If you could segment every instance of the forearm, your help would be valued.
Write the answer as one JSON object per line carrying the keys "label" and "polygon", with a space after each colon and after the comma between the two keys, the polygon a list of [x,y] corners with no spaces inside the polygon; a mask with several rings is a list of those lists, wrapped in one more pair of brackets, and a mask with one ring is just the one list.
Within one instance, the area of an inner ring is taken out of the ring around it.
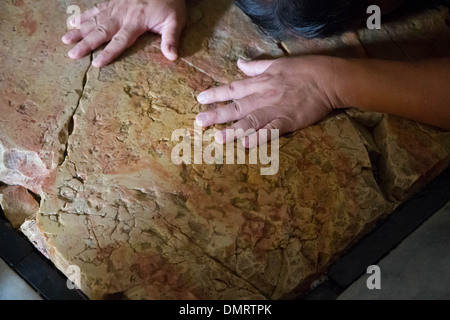
{"label": "forearm", "polygon": [[362,59],[335,59],[333,64],[334,74],[333,84],[336,95],[336,104],[338,108],[353,107],[358,107],[365,110],[391,114],[436,126],[450,131],[450,58],[408,62]]}

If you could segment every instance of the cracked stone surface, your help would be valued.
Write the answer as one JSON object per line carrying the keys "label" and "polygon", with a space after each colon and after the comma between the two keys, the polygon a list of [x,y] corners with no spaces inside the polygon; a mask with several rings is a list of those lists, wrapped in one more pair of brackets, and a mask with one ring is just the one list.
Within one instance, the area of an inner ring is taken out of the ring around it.
{"label": "cracked stone surface", "polygon": [[[213,1],[203,0],[189,0],[189,7],[188,20],[180,41],[180,54],[184,61],[212,77],[216,82],[223,83],[242,78],[242,74],[237,67],[236,63],[239,58],[250,60],[255,59],[267,59],[284,57],[284,53],[275,42],[265,36],[258,27],[254,25],[246,15],[229,0],[217,0]],[[159,47],[160,41],[156,41],[155,46]]]}
{"label": "cracked stone surface", "polygon": [[[373,133],[374,140],[381,151],[381,156],[378,162],[378,169],[380,176],[380,181],[388,198],[394,201],[403,201],[418,192],[422,186],[430,181],[430,177],[434,177],[436,173],[441,172],[448,167],[450,150],[448,146],[449,133],[444,133],[414,122],[407,120],[389,116],[385,116],[385,118],[374,128]],[[436,139],[440,139],[448,143],[435,143]]]}
{"label": "cracked stone surface", "polygon": [[229,0],[218,0],[214,1],[202,0],[189,1],[190,11],[187,25],[181,40],[180,51],[185,61],[204,71],[216,81],[223,83],[243,77],[235,64],[240,57],[246,59],[278,58],[283,57],[283,52],[278,45],[266,37],[255,25],[251,23],[249,18]]}
{"label": "cracked stone surface", "polygon": [[[58,35],[64,33],[65,23],[60,19],[66,16],[66,7],[49,2],[30,3],[29,1],[18,0],[16,1],[1,1],[0,8],[2,14],[0,26],[0,38],[2,45],[0,52],[0,90],[2,94],[0,98],[1,127],[0,142],[0,180],[7,184],[19,184],[38,194],[41,190],[41,185],[50,172],[63,161],[68,135],[68,125],[80,97],[84,73],[89,65],[89,59],[85,58],[74,63],[69,68],[67,62],[67,49],[61,45]],[[49,12],[60,18],[48,19]]]}
{"label": "cracked stone surface", "polygon": [[[50,7],[42,2],[21,1],[1,2],[0,7],[6,13],[0,26],[2,40],[0,86],[5,94],[1,97],[0,168],[1,193],[12,187],[34,198],[26,189],[40,196],[39,212],[21,226],[22,231],[64,273],[73,264],[81,269],[81,289],[90,299],[269,299],[292,298],[302,293],[346,250],[396,207],[418,191],[449,165],[450,157],[450,133],[409,121],[381,114],[363,112],[355,108],[333,114],[318,124],[280,138],[280,169],[275,176],[260,175],[261,164],[250,164],[247,156],[245,164],[205,164],[175,165],[171,159],[172,150],[181,141],[172,139],[173,130],[184,129],[186,135],[195,136],[194,120],[197,113],[207,107],[198,104],[194,96],[207,88],[242,77],[234,65],[238,57],[278,57],[284,54],[276,43],[266,37],[229,1],[199,1],[189,3],[189,20],[181,47],[181,59],[171,63],[160,54],[158,36],[146,34],[113,64],[100,69],[90,67],[90,56],[75,63],[66,57],[67,48],[59,40],[65,29],[65,2]],[[354,33],[308,45],[300,39],[283,42],[282,47],[293,54],[303,54],[335,51],[341,56],[364,57],[374,55],[366,49],[372,40]],[[212,142],[206,139],[201,150],[206,151]],[[19,196],[7,196],[25,205]],[[80,2],[82,9],[89,7],[89,2]]]}

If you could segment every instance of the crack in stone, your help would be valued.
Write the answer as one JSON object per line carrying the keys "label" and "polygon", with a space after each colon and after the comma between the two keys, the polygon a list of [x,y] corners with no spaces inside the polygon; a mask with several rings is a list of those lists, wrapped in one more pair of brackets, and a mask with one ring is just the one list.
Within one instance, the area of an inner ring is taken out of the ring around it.
{"label": "crack in stone", "polygon": [[179,59],[191,67],[204,74],[210,78],[216,83],[220,83],[220,81],[217,81],[214,77],[204,70],[198,67],[192,63],[187,60],[183,58]]}
{"label": "crack in stone", "polygon": [[64,162],[68,156],[69,139],[73,133],[74,129],[74,117],[80,106],[85,90],[87,82],[87,76],[90,69],[92,65],[93,58],[93,54],[91,51],[90,56],[90,60],[89,65],[86,70],[83,77],[82,82],[82,87],[79,98],[74,109],[71,116],[70,117],[67,127],[67,139],[65,145],[65,149],[63,153],[63,156],[60,163],[59,162],[58,166],[61,166]]}
{"label": "crack in stone", "polygon": [[171,223],[163,216],[160,217],[169,225],[175,228],[193,245],[199,249],[204,255],[227,270],[239,279],[240,279],[246,283],[257,292],[268,300],[270,300],[266,293],[265,293],[258,288],[248,280],[244,278],[240,275],[234,270],[224,264],[218,259],[208,253],[195,242],[190,236],[183,232],[181,228]]}
{"label": "crack in stone", "polygon": [[[185,63],[189,66],[195,69],[205,75],[212,79],[215,83],[220,83],[220,81],[218,81],[206,71],[198,67],[194,64],[188,61],[187,59],[183,58],[180,57],[179,60]],[[161,50],[161,47],[157,45],[153,44],[150,44],[150,46],[159,50]]]}
{"label": "crack in stone", "polygon": [[[286,263],[286,259],[285,252],[284,248],[280,247],[275,248],[281,250],[282,258],[282,263],[279,269],[279,271],[277,277],[277,282],[272,291],[270,295],[272,298],[279,287],[280,285],[280,281],[282,276],[282,272],[285,270],[283,269]],[[289,238],[288,241],[290,238],[289,236]]]}
{"label": "crack in stone", "polygon": [[[87,226],[88,228],[92,233],[96,242],[97,242],[97,247],[100,248],[99,254],[102,258],[103,261],[107,264],[108,268],[111,272],[115,278],[120,287],[120,278],[118,270],[115,267],[113,263],[110,258],[111,255],[113,250],[109,253],[109,255],[105,254],[105,248],[102,247],[95,232],[95,226],[90,216],[88,215],[86,216]],[[91,57],[92,59],[92,54]]]}

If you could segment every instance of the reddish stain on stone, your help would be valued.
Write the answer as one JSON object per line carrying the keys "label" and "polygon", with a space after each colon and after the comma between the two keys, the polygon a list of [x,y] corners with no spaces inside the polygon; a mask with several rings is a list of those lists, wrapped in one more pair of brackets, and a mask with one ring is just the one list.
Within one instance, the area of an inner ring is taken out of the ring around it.
{"label": "reddish stain on stone", "polygon": [[189,278],[185,276],[183,270],[171,263],[166,259],[162,257],[157,253],[146,252],[138,254],[134,262],[131,266],[132,271],[137,274],[148,290],[154,290],[158,287],[162,289],[165,287],[175,288],[178,293],[178,297],[176,298],[190,300],[199,298],[197,290],[192,284]]}
{"label": "reddish stain on stone", "polygon": [[43,191],[43,192],[47,193],[51,192],[51,189],[53,185],[54,187],[56,180],[56,171],[50,171],[48,175],[42,180],[42,184],[41,187]]}
{"label": "reddish stain on stone", "polygon": [[36,31],[37,27],[37,22],[31,19],[25,19],[21,21],[21,26],[28,30],[28,34],[29,36],[33,35]]}
{"label": "reddish stain on stone", "polygon": [[28,177],[35,177],[44,176],[48,174],[48,172],[38,155],[32,152],[24,152],[17,150],[13,149],[9,149],[4,152],[3,158],[4,166],[9,169],[17,171]]}
{"label": "reddish stain on stone", "polygon": [[[36,32],[37,28],[37,21],[33,19],[34,14],[32,10],[28,9],[22,9],[24,13],[23,18],[21,21],[20,26],[27,30],[28,32],[28,36],[31,36]],[[24,3],[20,4],[21,5]]]}

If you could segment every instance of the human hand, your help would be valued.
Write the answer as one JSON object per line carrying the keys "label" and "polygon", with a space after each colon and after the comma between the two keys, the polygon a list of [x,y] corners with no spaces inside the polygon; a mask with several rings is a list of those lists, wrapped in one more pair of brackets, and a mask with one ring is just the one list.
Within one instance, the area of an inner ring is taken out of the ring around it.
{"label": "human hand", "polygon": [[127,48],[135,42],[138,37],[147,31],[162,34],[161,50],[168,60],[177,60],[177,48],[181,32],[186,22],[186,5],[184,0],[112,0],[107,2],[102,2],[81,14],[81,24],[80,29],[75,29],[65,34],[61,40],[66,44],[77,44],[68,54],[71,59],[79,59],[106,42],[111,41],[94,60],[92,64],[96,67],[105,66],[118,56]]}
{"label": "human hand", "polygon": [[[270,139],[270,135],[260,134],[260,129],[279,129],[279,135],[298,130],[318,122],[326,116],[335,108],[342,107],[335,90],[334,58],[317,56],[296,58],[287,58],[276,60],[266,60],[247,62],[238,60],[238,67],[250,78],[230,83],[225,86],[209,89],[201,93],[197,98],[201,104],[210,104],[221,101],[234,101],[227,105],[200,113],[196,116],[196,122],[202,127],[239,120],[227,129],[233,129],[238,139],[242,137],[242,145],[247,148],[253,148],[260,144],[264,144]],[[219,143],[224,143],[234,140],[235,136],[233,135],[227,137],[225,129],[216,133],[215,140]],[[239,136],[237,129],[242,129],[241,133],[251,129],[256,130],[246,137]]]}

